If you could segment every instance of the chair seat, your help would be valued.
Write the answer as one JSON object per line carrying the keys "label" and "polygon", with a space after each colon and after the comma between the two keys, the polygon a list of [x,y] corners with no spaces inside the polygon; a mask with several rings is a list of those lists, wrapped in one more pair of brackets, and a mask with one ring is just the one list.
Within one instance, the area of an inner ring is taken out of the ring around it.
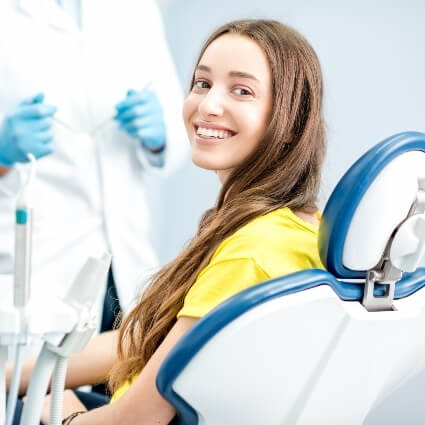
{"label": "chair seat", "polygon": [[[406,297],[394,302],[397,311],[369,313],[359,302],[344,302],[337,291],[343,291],[344,299],[362,300],[362,285],[342,283],[325,271],[305,271],[264,283],[238,294],[212,311],[183,338],[170,354],[162,366],[157,381],[159,389],[179,410],[180,425],[211,424],[254,424],[271,425],[286,424],[309,425],[320,423],[340,425],[360,424],[374,406],[396,391],[400,380],[425,368],[425,289],[421,289],[425,284],[425,273],[414,273],[398,284],[400,292],[415,291],[415,297]],[[347,403],[348,398],[356,402]]]}

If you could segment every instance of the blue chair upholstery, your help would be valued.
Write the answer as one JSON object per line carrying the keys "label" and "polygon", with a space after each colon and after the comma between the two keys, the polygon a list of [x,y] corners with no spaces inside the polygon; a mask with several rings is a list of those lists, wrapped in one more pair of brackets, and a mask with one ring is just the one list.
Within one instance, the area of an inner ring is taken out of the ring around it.
{"label": "blue chair upholstery", "polygon": [[[316,288],[326,286],[331,288],[336,304],[357,307],[364,297],[364,283],[368,270],[351,270],[344,265],[343,252],[348,230],[357,207],[368,189],[382,170],[397,157],[411,151],[425,151],[425,134],[414,132],[406,132],[391,137],[378,144],[361,157],[344,175],[333,192],[326,206],[320,226],[319,249],[322,261],[328,271],[318,270],[306,270],[265,282],[241,292],[217,307],[198,322],[181,340],[170,353],[161,367],[157,377],[157,386],[160,392],[177,410],[177,421],[179,425],[218,424],[217,419],[211,420],[184,398],[176,388],[176,382],[190,365],[198,361],[199,354],[209,349],[211,341],[223,332],[238,323],[253,310],[283,297],[292,297],[296,294],[303,296]],[[420,268],[412,273],[406,273],[395,285],[395,300],[411,296],[425,286],[425,268]],[[303,409],[314,411],[310,397],[297,398],[297,402],[288,408],[285,418],[292,418],[290,423],[278,418],[269,419],[265,418],[262,424],[286,423],[291,424],[309,424],[308,414],[303,415]],[[325,422],[318,418],[316,423],[341,423],[359,425],[357,417],[363,417],[373,404],[367,404],[359,414],[346,417],[341,413],[335,416],[335,422],[327,418]],[[372,326],[379,326],[384,323],[378,313],[369,313],[361,309],[360,315],[370,314]],[[386,291],[385,284],[377,284],[374,289],[375,296],[381,296]],[[229,414],[233,419],[227,420],[225,412],[224,420],[220,420],[220,425],[235,423],[235,413]],[[324,341],[325,346],[338,351],[337,343]],[[352,363],[364,354],[358,354],[347,360],[347,368]],[[382,332],[388,332],[388,322],[391,312],[385,312],[387,320]],[[187,379],[193,379],[193,385],[204,385],[208,386],[208,382],[199,383],[196,376]],[[231,394],[229,400],[229,413],[232,408],[237,410],[239,406],[232,406]],[[327,363],[333,354],[330,350],[325,357]],[[314,386],[319,385],[321,380],[317,376],[314,381]],[[385,391],[381,389],[376,393],[382,398]],[[285,365],[276,364],[275,368],[284,368]],[[211,393],[212,404],[216,393]],[[247,400],[251,407],[255,401]],[[313,366],[311,376],[317,371]],[[356,304],[345,304],[348,300]],[[342,331],[338,336],[343,340]],[[308,393],[308,388],[304,388],[303,392]],[[324,297],[323,305],[328,305]],[[344,281],[340,279],[349,279],[352,281]],[[241,410],[248,407],[240,406]],[[291,385],[285,382],[281,385]],[[241,392],[247,391],[241,387]],[[351,405],[357,400],[351,400]]]}

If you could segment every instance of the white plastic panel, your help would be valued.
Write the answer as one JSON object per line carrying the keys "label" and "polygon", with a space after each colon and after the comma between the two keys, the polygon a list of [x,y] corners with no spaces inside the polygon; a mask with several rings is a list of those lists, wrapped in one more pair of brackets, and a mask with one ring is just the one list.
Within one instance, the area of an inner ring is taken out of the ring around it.
{"label": "white plastic panel", "polygon": [[406,220],[398,229],[391,244],[390,257],[392,264],[400,270],[409,272],[413,272],[420,264],[425,252],[425,214],[415,214],[415,215]]}
{"label": "white plastic panel", "polygon": [[363,197],[355,212],[345,240],[343,255],[343,263],[346,268],[353,270],[368,270],[374,267],[379,261],[385,249],[387,243],[393,231],[406,217],[412,204],[415,200],[418,192],[419,180],[425,178],[425,153],[420,151],[412,151],[399,156],[386,166],[377,177]]}
{"label": "white plastic panel", "polygon": [[[325,424],[330,425],[360,425],[377,403],[397,391],[400,382],[425,370],[425,290],[421,290],[403,302],[397,303],[398,311],[369,313],[358,302],[342,302],[329,287],[319,287],[314,289],[274,300],[259,306],[244,314],[220,332],[205,345],[176,380],[173,389],[198,411],[201,425],[280,425],[284,424],[299,425]],[[425,388],[416,389],[424,392]]]}

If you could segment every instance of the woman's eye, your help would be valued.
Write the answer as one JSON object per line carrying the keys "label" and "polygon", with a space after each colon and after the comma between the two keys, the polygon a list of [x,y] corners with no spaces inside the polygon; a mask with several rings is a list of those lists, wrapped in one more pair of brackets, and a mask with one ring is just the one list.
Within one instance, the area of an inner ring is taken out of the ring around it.
{"label": "woman's eye", "polygon": [[235,88],[233,91],[236,95],[247,96],[249,96],[253,94],[248,90],[244,88],[238,87],[239,88]]}
{"label": "woman's eye", "polygon": [[208,82],[207,82],[203,80],[196,80],[194,83],[194,87],[198,88],[199,89],[206,89],[210,87]]}

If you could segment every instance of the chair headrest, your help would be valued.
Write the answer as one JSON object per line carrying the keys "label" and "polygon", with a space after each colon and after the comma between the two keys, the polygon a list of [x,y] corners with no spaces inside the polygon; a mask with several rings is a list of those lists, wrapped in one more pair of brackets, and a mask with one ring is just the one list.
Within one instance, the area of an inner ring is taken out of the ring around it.
{"label": "chair headrest", "polygon": [[327,270],[339,278],[353,279],[364,278],[367,272],[378,264],[384,253],[389,241],[400,224],[408,217],[418,200],[425,195],[425,134],[417,132],[403,132],[395,135],[384,140],[365,153],[343,176],[332,193],[324,211],[319,232],[319,250],[321,259]]}

